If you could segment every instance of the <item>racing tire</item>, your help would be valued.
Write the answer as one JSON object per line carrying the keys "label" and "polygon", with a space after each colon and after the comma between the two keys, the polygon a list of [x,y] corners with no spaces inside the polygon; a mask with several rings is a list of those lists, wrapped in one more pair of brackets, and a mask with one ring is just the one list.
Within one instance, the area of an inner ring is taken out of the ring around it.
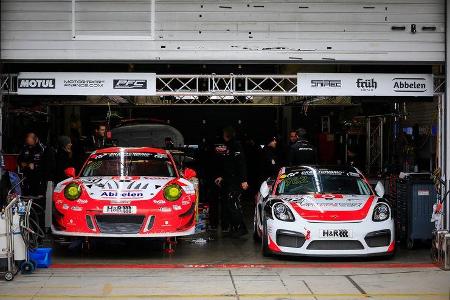
{"label": "racing tire", "polygon": [[254,241],[259,242],[261,241],[261,238],[258,233],[257,218],[257,208],[255,208],[254,218],[253,225],[253,237]]}
{"label": "racing tire", "polygon": [[267,222],[265,216],[263,219],[263,231],[261,239],[262,249],[262,255],[265,257],[272,257],[272,254],[269,248],[268,247],[268,241],[267,226]]}
{"label": "racing tire", "polygon": [[13,273],[8,271],[9,272],[5,272],[4,275],[4,279],[7,281],[12,281],[14,279],[14,275]]}

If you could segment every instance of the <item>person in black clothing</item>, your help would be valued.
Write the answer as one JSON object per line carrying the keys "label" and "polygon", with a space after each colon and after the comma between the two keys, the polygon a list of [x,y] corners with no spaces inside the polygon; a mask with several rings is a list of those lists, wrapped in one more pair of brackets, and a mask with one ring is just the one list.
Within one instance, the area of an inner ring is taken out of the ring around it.
{"label": "person in black clothing", "polygon": [[165,137],[165,142],[164,140],[165,145],[164,149],[167,150],[173,150],[175,149],[175,145],[171,137]]}
{"label": "person in black clothing", "polygon": [[43,195],[44,190],[43,166],[45,147],[39,140],[38,136],[34,133],[31,132],[26,135],[25,144],[20,152],[18,159],[18,163],[20,170],[23,174],[25,178],[23,185],[23,195],[30,196],[36,196]]}
{"label": "person in black clothing", "polygon": [[244,223],[241,202],[241,196],[242,192],[248,189],[246,162],[241,144],[235,139],[236,134],[234,128],[228,127],[223,130],[223,136],[225,143],[224,148],[220,155],[221,162],[219,164],[218,173],[215,180],[215,184],[221,188],[223,203],[224,217],[230,218],[229,219],[231,233],[233,237],[239,237],[249,233]]}
{"label": "person in black clothing", "polygon": [[67,136],[60,136],[58,139],[58,146],[56,154],[56,163],[55,180],[55,184],[56,184],[66,179],[65,170],[70,167],[74,166],[72,146],[71,139]]}
{"label": "person in black clothing", "polygon": [[106,133],[106,126],[102,124],[100,124],[96,127],[95,132],[95,134],[89,137],[87,141],[86,147],[88,151],[94,151],[98,149],[101,149],[113,146],[113,144],[112,140],[107,138]]}
{"label": "person in black clothing", "polygon": [[271,137],[268,141],[268,142],[263,149],[262,173],[263,179],[264,180],[274,175],[278,172],[279,164],[279,163],[276,151],[277,145],[277,141],[276,137]]}
{"label": "person in black clothing", "polygon": [[305,138],[306,132],[300,136],[299,134],[299,139],[293,144],[289,147],[288,162],[289,166],[304,165],[310,165],[317,164],[317,153],[316,148]]}
{"label": "person in black clothing", "polygon": [[75,128],[71,128],[70,133],[70,138],[72,146],[71,148],[72,150],[72,154],[73,166],[76,170],[80,170],[83,165],[84,162],[87,157],[86,156],[85,150],[81,141],[81,137],[79,131]]}
{"label": "person in black clothing", "polygon": [[299,139],[299,138],[298,134],[296,130],[291,130],[288,135],[287,143],[283,145],[281,153],[282,160],[282,164],[285,165],[289,165],[289,155],[291,150],[290,149],[292,145],[296,143]]}

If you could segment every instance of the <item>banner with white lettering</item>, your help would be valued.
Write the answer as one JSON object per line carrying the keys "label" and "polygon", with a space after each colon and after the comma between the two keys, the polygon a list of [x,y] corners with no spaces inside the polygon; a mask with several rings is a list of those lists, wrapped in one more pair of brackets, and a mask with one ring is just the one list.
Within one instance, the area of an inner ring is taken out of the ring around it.
{"label": "banner with white lettering", "polygon": [[433,96],[434,91],[433,74],[382,74],[360,73],[298,73],[298,95],[305,96]]}
{"label": "banner with white lettering", "polygon": [[96,95],[108,96],[112,95],[127,96],[147,96],[156,95],[156,73],[73,73],[57,72],[53,73],[27,72],[23,72],[18,74],[17,85],[18,95]]}

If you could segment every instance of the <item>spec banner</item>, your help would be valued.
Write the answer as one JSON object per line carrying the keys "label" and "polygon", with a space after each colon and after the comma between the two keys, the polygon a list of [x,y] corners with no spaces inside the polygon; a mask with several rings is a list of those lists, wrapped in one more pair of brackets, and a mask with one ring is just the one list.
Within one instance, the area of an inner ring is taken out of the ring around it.
{"label": "spec banner", "polygon": [[24,72],[18,74],[17,85],[17,90],[19,95],[84,95],[88,96],[93,95],[103,95],[107,96],[111,95],[128,96],[147,96],[156,95],[156,73],[71,73],[61,72],[49,73],[33,72]]}
{"label": "spec banner", "polygon": [[298,73],[298,95],[305,96],[433,96],[434,91],[433,74],[381,74],[359,73]]}

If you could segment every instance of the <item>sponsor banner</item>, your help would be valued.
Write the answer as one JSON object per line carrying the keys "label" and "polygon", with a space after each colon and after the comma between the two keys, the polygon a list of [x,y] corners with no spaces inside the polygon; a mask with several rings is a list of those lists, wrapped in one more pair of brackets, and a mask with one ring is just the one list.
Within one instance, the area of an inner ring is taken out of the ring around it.
{"label": "sponsor banner", "polygon": [[147,96],[156,95],[156,73],[63,73],[45,73],[25,72],[19,74],[17,81],[18,95],[96,95],[107,96],[111,95],[128,96]]}
{"label": "sponsor banner", "polygon": [[298,73],[298,95],[305,96],[433,96],[434,91],[433,78],[433,74],[381,74],[359,73]]}

